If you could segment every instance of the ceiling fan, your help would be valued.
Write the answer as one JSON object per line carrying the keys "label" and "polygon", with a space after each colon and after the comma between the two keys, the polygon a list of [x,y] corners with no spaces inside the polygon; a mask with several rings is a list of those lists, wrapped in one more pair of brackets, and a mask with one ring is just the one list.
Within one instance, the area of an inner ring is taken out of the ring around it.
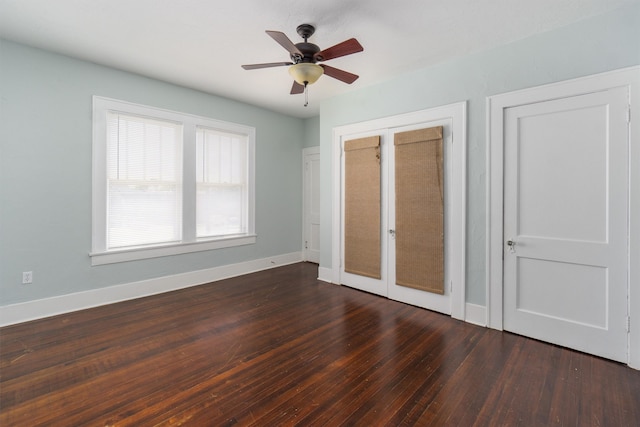
{"label": "ceiling fan", "polygon": [[[307,41],[310,36],[314,34],[316,28],[308,23],[297,26],[297,32],[305,41],[294,44],[283,32],[266,30],[267,34],[288,51],[292,62],[280,62],[256,64],[242,65],[242,69],[249,70],[282,66],[289,66],[289,72],[294,79],[290,94],[306,93],[307,85],[315,83],[323,73],[348,84],[353,83],[359,76],[337,68],[322,64],[318,65],[317,63],[363,51],[363,47],[354,37],[323,50],[316,45]],[[309,105],[306,99],[304,106]]]}

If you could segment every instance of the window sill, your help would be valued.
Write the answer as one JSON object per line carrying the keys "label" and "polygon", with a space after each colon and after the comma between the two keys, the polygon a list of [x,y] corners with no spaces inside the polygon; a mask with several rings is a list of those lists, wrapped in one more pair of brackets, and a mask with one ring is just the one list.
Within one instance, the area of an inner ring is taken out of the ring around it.
{"label": "window sill", "polygon": [[140,248],[117,250],[106,252],[100,252],[90,253],[91,261],[91,265],[93,266],[117,263],[138,260],[197,252],[251,244],[255,244],[257,235],[252,234],[250,235],[245,235],[219,238],[211,240],[206,240],[190,243],[182,243]]}

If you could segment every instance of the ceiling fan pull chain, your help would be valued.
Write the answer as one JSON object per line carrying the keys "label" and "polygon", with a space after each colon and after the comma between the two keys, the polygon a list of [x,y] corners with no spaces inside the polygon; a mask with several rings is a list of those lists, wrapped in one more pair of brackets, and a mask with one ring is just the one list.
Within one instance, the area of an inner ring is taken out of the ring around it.
{"label": "ceiling fan pull chain", "polygon": [[305,80],[304,84],[304,88],[305,100],[304,107],[307,107],[308,105],[308,84]]}

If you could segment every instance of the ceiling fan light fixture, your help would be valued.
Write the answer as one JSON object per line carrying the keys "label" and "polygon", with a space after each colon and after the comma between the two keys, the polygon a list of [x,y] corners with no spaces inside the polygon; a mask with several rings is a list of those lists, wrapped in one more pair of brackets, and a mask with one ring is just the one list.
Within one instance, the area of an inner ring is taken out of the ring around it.
{"label": "ceiling fan light fixture", "polygon": [[289,67],[289,72],[290,74],[296,82],[302,85],[311,84],[315,83],[321,76],[325,70],[320,66],[313,63],[299,63],[293,65]]}

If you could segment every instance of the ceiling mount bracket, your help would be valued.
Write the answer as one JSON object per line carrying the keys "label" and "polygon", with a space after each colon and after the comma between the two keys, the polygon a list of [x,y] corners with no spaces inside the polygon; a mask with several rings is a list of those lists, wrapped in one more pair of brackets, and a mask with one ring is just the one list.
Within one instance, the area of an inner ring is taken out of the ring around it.
{"label": "ceiling mount bracket", "polygon": [[309,37],[314,34],[315,30],[315,27],[309,24],[300,24],[296,29],[297,33],[304,39],[305,43]]}

